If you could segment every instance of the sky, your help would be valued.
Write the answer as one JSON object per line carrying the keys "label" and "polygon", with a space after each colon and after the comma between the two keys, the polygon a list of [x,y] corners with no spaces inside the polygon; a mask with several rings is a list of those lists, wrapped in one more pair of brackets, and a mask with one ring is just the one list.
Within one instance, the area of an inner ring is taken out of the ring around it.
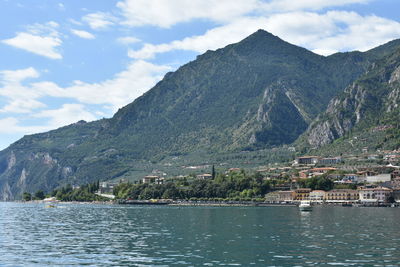
{"label": "sky", "polygon": [[82,120],[91,121],[103,118],[110,118],[118,109],[131,102],[155,85],[168,71],[173,71],[208,50],[214,50],[239,41],[259,29],[263,29],[293,44],[298,45],[325,56],[333,53],[357,50],[364,51],[394,39],[400,38],[400,0],[156,0],[0,0],[0,150],[5,148],[25,135],[47,131]]}

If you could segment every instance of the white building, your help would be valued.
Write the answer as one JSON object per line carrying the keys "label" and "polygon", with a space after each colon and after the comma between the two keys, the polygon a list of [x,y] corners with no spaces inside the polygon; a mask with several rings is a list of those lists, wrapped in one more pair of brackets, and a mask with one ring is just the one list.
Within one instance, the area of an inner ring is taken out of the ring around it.
{"label": "white building", "polygon": [[386,182],[391,181],[391,174],[376,174],[378,175],[367,176],[364,178],[366,182],[371,183],[375,183]]}
{"label": "white building", "polygon": [[359,189],[359,198],[361,202],[387,202],[388,198],[389,198],[392,191],[391,189],[383,187],[377,187],[375,188],[365,188]]}
{"label": "white building", "polygon": [[201,179],[205,180],[208,179],[212,179],[212,175],[210,174],[202,174],[195,176],[198,178],[196,179]]}

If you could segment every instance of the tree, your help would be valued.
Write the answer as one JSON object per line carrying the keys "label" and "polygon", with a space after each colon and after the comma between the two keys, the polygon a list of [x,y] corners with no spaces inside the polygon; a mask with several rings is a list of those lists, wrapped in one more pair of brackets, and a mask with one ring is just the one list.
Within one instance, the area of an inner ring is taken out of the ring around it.
{"label": "tree", "polygon": [[216,176],[215,167],[216,166],[212,165],[212,170],[211,175],[212,173],[212,179],[215,179]]}
{"label": "tree", "polygon": [[43,191],[41,190],[39,190],[35,193],[34,198],[37,200],[43,200],[45,197],[45,195]]}
{"label": "tree", "polygon": [[27,192],[24,192],[22,196],[22,199],[25,201],[29,201],[33,198],[32,197],[31,193]]}

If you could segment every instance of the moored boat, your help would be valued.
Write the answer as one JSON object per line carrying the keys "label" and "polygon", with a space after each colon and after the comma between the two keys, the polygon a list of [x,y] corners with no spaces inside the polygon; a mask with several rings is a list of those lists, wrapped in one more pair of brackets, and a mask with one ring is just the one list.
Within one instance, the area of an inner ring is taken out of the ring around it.
{"label": "moored boat", "polygon": [[304,200],[300,202],[299,207],[300,211],[311,211],[312,209],[311,202],[308,200]]}

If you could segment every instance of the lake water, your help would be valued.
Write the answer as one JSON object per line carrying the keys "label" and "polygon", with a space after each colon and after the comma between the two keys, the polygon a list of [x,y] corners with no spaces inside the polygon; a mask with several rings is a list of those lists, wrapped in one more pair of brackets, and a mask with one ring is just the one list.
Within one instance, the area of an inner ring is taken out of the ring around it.
{"label": "lake water", "polygon": [[0,203],[0,266],[190,266],[326,266],[330,265],[353,266],[400,266],[400,208],[315,207],[312,212],[300,212],[297,207],[190,207],[94,205],[60,205],[56,208],[45,208],[43,204]]}

